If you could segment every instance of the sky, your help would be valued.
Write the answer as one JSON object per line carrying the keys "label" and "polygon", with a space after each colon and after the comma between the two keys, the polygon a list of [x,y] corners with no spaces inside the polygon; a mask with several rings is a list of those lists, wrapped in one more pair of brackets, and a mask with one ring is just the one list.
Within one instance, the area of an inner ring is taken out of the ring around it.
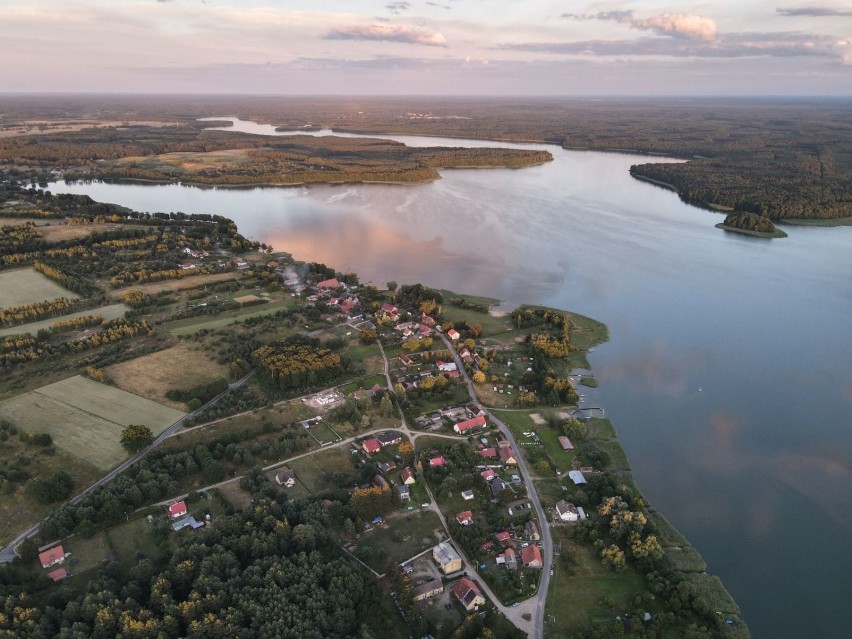
{"label": "sky", "polygon": [[315,0],[298,2],[259,0],[0,0],[0,92],[69,92],[210,93],[311,95],[716,95],[852,95],[852,3],[835,0],[598,1],[498,0]]}

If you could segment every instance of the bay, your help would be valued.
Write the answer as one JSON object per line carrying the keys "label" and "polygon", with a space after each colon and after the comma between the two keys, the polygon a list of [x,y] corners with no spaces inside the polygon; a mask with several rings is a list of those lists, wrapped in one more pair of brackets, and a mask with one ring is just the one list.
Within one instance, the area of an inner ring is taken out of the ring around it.
{"label": "bay", "polygon": [[[627,171],[632,163],[675,160],[622,154],[568,151],[548,145],[520,144],[552,151],[554,162],[526,169],[446,170],[438,181],[423,185],[321,185],[294,188],[206,189],[184,186],[60,182],[49,185],[51,192],[82,193],[139,210],[222,214],[235,220],[244,234],[304,260],[321,261],[381,286],[390,279],[498,297],[506,308],[522,303],[544,304],[586,314],[609,324],[611,339],[589,357],[601,387],[583,390],[589,405],[602,405],[615,423],[643,493],[689,538],[739,602],[755,637],[847,637],[842,615],[852,586],[852,480],[852,345],[846,332],[852,308],[852,228],[787,227],[788,239],[768,241],[715,230],[721,216],[683,204],[674,193],[633,179]],[[388,135],[411,146],[513,146],[506,143]],[[235,120],[231,130],[270,134],[273,127]]]}

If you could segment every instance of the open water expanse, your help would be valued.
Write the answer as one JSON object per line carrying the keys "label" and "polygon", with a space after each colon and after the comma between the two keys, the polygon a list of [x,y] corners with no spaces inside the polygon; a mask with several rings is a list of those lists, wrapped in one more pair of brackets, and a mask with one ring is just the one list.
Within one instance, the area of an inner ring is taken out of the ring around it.
{"label": "open water expanse", "polygon": [[[736,598],[756,638],[845,638],[851,635],[846,614],[852,590],[852,261],[852,228],[785,228],[790,238],[768,241],[727,233],[713,227],[723,217],[682,203],[674,193],[630,178],[628,167],[650,158],[618,154],[566,151],[554,146],[521,145],[552,151],[554,162],[528,169],[447,170],[437,182],[415,186],[362,185],[232,189],[82,183],[49,185],[52,192],[82,193],[139,210],[221,214],[236,220],[242,233],[300,258],[358,272],[362,281],[415,283],[498,297],[509,307],[526,301],[584,313],[608,324],[612,339],[589,356],[601,388],[584,390],[588,405],[602,405],[616,425],[642,491],[688,538]],[[413,146],[512,146],[504,143],[391,136]],[[237,121],[233,130],[270,134],[273,128]]]}

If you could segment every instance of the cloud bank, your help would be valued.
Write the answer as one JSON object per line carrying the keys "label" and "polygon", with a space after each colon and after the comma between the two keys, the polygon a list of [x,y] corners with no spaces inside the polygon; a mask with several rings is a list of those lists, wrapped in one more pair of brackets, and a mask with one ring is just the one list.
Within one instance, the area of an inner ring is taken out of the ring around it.
{"label": "cloud bank", "polygon": [[374,24],[368,25],[356,25],[334,29],[323,37],[328,40],[355,40],[384,41],[442,47],[447,46],[447,39],[440,33],[427,31],[406,25]]}
{"label": "cloud bank", "polygon": [[638,19],[634,17],[634,12],[629,10],[601,12],[595,14],[562,14],[566,18],[584,20],[590,20],[613,21],[628,25],[632,28],[645,31],[650,31],[658,35],[689,39],[712,40],[717,36],[718,29],[714,20],[708,17],[692,14],[684,14],[666,13],[646,19]]}
{"label": "cloud bank", "polygon": [[829,7],[821,7],[809,6],[811,7],[789,8],[780,8],[776,9],[777,13],[783,16],[790,17],[824,17],[829,16],[852,17],[852,9],[840,9]]}

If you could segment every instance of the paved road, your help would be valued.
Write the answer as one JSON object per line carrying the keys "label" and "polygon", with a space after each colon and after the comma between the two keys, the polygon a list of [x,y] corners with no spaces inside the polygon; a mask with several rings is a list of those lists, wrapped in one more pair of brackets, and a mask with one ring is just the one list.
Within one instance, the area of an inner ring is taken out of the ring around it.
{"label": "paved road", "polygon": [[[79,503],[84,497],[97,488],[110,482],[121,473],[147,455],[166,439],[178,432],[186,421],[196,416],[217,402],[231,390],[243,385],[254,376],[255,371],[253,370],[239,380],[228,385],[228,389],[213,398],[196,410],[186,415],[177,421],[164,431],[148,446],[140,450],[117,466],[104,476],[71,499],[69,503],[73,505]],[[38,531],[39,525],[37,524],[16,537],[9,545],[0,552],[0,563],[8,563],[16,557],[15,548],[26,539],[35,535]]]}
{"label": "paved road", "polygon": [[[542,574],[537,595],[524,602],[520,603],[518,607],[510,609],[515,612],[522,608],[533,615],[533,627],[530,636],[536,639],[542,639],[544,631],[544,616],[553,556],[553,548],[551,532],[545,512],[536,490],[532,475],[510,428],[503,422],[497,418],[487,409],[483,408],[490,420],[496,425],[511,444],[514,450],[518,452],[517,459],[519,472],[526,484],[529,498],[535,508],[539,521],[539,527],[542,545]],[[446,336],[441,333],[441,338],[452,354],[457,367],[465,382],[473,402],[480,406],[473,382],[468,375],[456,350]],[[502,611],[506,614],[505,606]],[[524,629],[523,625],[518,627]]]}

